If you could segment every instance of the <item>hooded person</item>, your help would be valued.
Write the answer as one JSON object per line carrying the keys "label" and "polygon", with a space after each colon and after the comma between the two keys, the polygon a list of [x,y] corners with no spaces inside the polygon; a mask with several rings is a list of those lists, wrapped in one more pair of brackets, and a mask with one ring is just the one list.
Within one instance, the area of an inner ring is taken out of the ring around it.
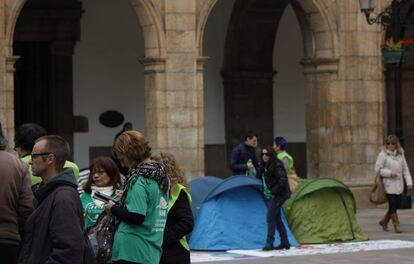
{"label": "hooded person", "polygon": [[19,258],[19,263],[24,264],[39,263],[85,263],[85,255],[91,256],[92,252],[87,252],[89,248],[85,239],[83,213],[82,205],[77,190],[77,183],[72,169],[64,169],[64,164],[70,154],[69,145],[66,140],[58,136],[50,135],[37,139],[30,156],[32,157],[29,162],[35,175],[39,175],[42,179],[41,183],[33,187],[33,191],[35,196],[35,210],[28,219],[26,225],[26,235],[23,242]]}

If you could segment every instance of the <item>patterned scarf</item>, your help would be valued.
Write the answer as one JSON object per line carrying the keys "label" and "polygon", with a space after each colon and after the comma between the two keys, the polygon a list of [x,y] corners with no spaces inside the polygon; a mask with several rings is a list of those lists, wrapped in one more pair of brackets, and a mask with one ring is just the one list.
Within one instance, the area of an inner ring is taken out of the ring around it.
{"label": "patterned scarf", "polygon": [[158,184],[162,192],[168,193],[170,187],[170,183],[168,178],[166,174],[165,168],[162,164],[158,162],[152,161],[153,162],[139,164],[133,169],[129,173],[127,177],[126,182],[124,186],[124,193],[130,185],[138,176],[142,176],[146,178],[155,180]]}

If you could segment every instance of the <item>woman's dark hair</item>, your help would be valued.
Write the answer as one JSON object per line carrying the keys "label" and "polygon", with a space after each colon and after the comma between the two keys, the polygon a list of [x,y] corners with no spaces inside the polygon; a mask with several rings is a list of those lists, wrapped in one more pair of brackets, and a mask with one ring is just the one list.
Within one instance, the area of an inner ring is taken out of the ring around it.
{"label": "woman's dark hair", "polygon": [[[276,159],[277,159],[276,154],[273,149],[272,146],[266,146],[266,147],[262,149],[260,160],[259,173],[257,173],[257,177],[261,177],[265,170],[269,168],[267,166]],[[263,159],[263,155],[262,154],[263,150],[266,150],[268,154],[269,159],[268,162],[265,163]]]}
{"label": "woman's dark hair", "polygon": [[94,159],[93,159],[89,167],[90,173],[87,181],[84,185],[83,187],[85,192],[89,193],[90,194],[92,190],[91,191],[91,187],[93,183],[93,173],[100,169],[104,170],[110,179],[110,181],[109,186],[113,186],[114,189],[118,189],[121,185],[121,181],[119,169],[115,163],[111,158],[103,156],[100,156]]}
{"label": "woman's dark hair", "polygon": [[269,160],[265,165],[264,167],[269,175],[274,175],[275,173],[276,167],[281,166],[283,167],[283,163],[278,159],[276,154],[273,148],[267,148],[269,147],[265,148],[268,150],[269,156]]}
{"label": "woman's dark hair", "polygon": [[[275,158],[276,158],[275,153],[272,147],[273,146],[266,146],[266,147],[262,149],[263,150],[261,151],[266,150],[268,154],[267,156],[269,157],[269,161]],[[261,152],[260,165],[260,166],[264,166],[263,154]]]}

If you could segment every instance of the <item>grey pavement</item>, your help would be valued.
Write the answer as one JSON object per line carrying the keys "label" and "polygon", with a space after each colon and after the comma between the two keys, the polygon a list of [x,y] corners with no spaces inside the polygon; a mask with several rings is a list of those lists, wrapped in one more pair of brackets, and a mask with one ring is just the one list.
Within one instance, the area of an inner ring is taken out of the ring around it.
{"label": "grey pavement", "polygon": [[[199,262],[206,264],[229,264],[233,263],[250,264],[268,264],[272,263],[285,264],[330,264],[334,263],[345,264],[367,263],[386,264],[414,264],[414,248],[407,249],[384,250],[372,251],[318,255],[300,256],[261,258],[250,260],[224,261],[212,262]],[[397,234],[393,232],[392,225],[390,224],[390,232],[384,232],[377,223],[386,211],[382,207],[377,209],[358,209],[357,215],[361,227],[365,235],[369,236],[370,240],[399,240],[414,241],[414,210],[401,210],[398,212],[401,224],[402,234]]]}

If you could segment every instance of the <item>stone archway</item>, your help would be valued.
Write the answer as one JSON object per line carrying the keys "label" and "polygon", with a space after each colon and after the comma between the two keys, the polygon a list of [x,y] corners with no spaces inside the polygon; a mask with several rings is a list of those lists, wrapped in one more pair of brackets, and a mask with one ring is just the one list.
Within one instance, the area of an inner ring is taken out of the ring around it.
{"label": "stone archway", "polygon": [[165,29],[163,25],[163,19],[160,7],[153,3],[149,0],[129,0],[134,9],[141,26],[144,35],[145,57],[148,58],[161,58],[165,59],[166,53]]}
{"label": "stone archway", "polygon": [[[158,87],[163,84],[162,75],[165,69],[165,33],[163,23],[162,14],[158,7],[148,0],[131,0],[130,3],[134,9],[137,17],[143,30],[145,50],[145,56],[142,60],[145,66],[145,77],[146,97],[150,99],[156,95],[153,93],[148,93],[156,86]],[[8,8],[8,17],[5,18],[6,28],[5,46],[3,50],[5,51],[4,56],[6,61],[5,90],[2,91],[5,103],[1,105],[1,111],[8,114],[3,117],[4,128],[9,138],[13,143],[14,127],[14,104],[13,100],[14,88],[14,64],[18,58],[13,56],[13,43],[16,24],[21,12],[27,1],[28,0],[17,0],[11,2]],[[147,122],[146,126],[150,131],[158,125],[153,120],[149,119],[150,122]],[[153,116],[157,109],[147,108],[146,116]]]}
{"label": "stone archway", "polygon": [[[319,115],[323,116],[323,111],[315,113],[314,109],[319,109],[322,102],[321,98],[315,95],[314,89],[320,89],[322,93],[327,91],[325,79],[337,80],[338,64],[338,52],[335,19],[334,14],[329,12],[332,6],[327,6],[326,2],[306,0],[300,1],[270,1],[252,0],[248,1],[236,1],[229,27],[226,43],[226,51],[222,73],[224,80],[226,103],[226,143],[228,152],[237,143],[245,132],[254,128],[260,127],[259,137],[269,143],[273,136],[273,115],[262,116],[264,111],[256,111],[260,105],[272,105],[272,87],[274,71],[270,55],[273,51],[273,44],[279,20],[287,4],[291,2],[300,24],[304,41],[305,55],[303,63],[307,80],[307,120],[317,120]],[[320,163],[321,155],[314,155],[318,148],[322,137],[320,128],[321,122],[307,122],[307,131],[308,151],[308,173],[310,177],[318,177],[320,173]],[[203,53],[203,36],[206,22],[213,7],[218,1],[210,0],[203,3],[199,9],[197,24],[197,45],[200,58]],[[237,103],[244,98],[254,100],[248,89],[254,85],[254,93],[260,92],[259,101],[252,103],[250,108],[245,105],[237,108]],[[250,114],[254,111],[261,112],[260,116]],[[236,43],[244,43],[237,47]]]}
{"label": "stone archway", "polygon": [[14,71],[14,64],[16,59],[13,55],[13,38],[14,30],[18,17],[26,2],[26,0],[18,0],[14,1],[9,1],[8,5],[6,5],[9,11],[4,13],[9,15],[4,19],[5,23],[5,40],[2,49],[3,51],[1,55],[5,61],[5,74],[2,75],[4,85],[0,93],[1,102],[0,105],[0,112],[5,113],[0,119],[3,125],[3,128],[8,139],[12,142],[14,141],[14,96],[13,97],[14,90],[13,85],[14,79],[13,75]]}

